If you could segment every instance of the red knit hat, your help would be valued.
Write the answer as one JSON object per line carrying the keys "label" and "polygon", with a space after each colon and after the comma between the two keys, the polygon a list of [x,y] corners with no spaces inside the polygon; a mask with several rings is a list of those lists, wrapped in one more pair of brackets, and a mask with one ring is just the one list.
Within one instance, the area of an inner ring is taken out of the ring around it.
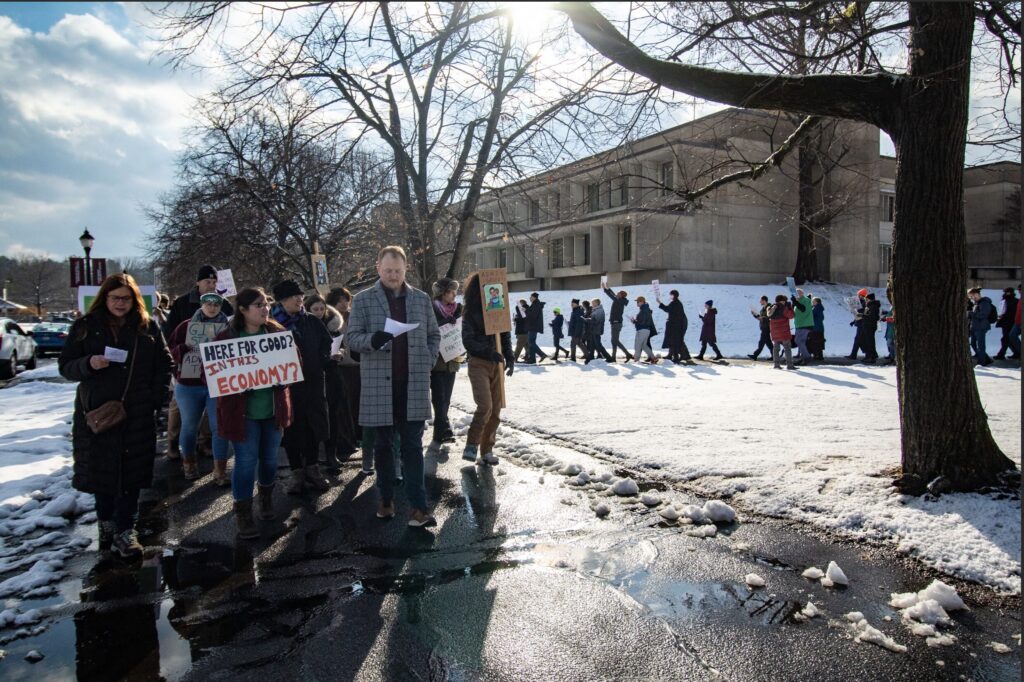
{"label": "red knit hat", "polygon": [[861,288],[857,293],[859,297],[865,297],[867,296],[869,292],[867,288]]}

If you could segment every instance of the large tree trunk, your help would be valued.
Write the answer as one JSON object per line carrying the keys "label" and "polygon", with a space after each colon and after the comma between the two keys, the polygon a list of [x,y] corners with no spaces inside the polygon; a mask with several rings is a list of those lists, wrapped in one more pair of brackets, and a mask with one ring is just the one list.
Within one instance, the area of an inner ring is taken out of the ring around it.
{"label": "large tree trunk", "polygon": [[909,78],[893,132],[897,155],[896,194],[891,291],[897,329],[898,393],[901,423],[903,473],[928,481],[942,474],[958,489],[970,489],[996,481],[996,474],[1015,467],[993,441],[979,397],[969,351],[966,323],[966,242],[963,206],[963,169],[968,106],[969,70],[974,16],[971,3],[910,3],[910,17],[913,22]]}
{"label": "large tree trunk", "polygon": [[809,281],[816,281],[820,279],[818,265],[815,234],[810,225],[810,218],[814,210],[814,179],[813,174],[815,157],[811,148],[813,143],[808,135],[799,142],[798,153],[798,236],[797,256],[793,274],[795,281],[799,284]]}

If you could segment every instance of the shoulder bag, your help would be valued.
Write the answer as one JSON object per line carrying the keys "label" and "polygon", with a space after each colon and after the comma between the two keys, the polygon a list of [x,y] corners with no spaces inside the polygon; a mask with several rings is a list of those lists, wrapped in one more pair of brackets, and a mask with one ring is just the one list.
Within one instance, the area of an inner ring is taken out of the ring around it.
{"label": "shoulder bag", "polygon": [[98,407],[85,413],[86,423],[94,434],[102,433],[121,424],[127,419],[127,415],[124,404],[131,381],[138,349],[138,338],[137,336],[133,349],[128,378],[121,400],[110,400]]}

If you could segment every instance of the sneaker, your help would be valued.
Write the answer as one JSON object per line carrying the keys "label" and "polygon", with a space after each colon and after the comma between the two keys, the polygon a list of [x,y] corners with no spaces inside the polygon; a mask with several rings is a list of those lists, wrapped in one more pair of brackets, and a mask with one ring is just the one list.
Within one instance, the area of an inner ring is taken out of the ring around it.
{"label": "sneaker", "polygon": [[499,457],[492,452],[488,452],[481,455],[482,460],[486,464],[494,466],[499,464]]}
{"label": "sneaker", "polygon": [[436,526],[437,524],[436,520],[433,516],[422,510],[414,509],[410,514],[408,526],[417,528],[424,527]]}
{"label": "sneaker", "polygon": [[133,528],[114,534],[112,541],[112,550],[123,558],[129,559],[141,557],[143,553],[143,548],[138,540],[137,533]]}
{"label": "sneaker", "polygon": [[395,515],[395,510],[393,502],[385,504],[386,503],[381,502],[376,513],[376,517],[380,519],[387,520],[392,519]]}
{"label": "sneaker", "polygon": [[755,361],[759,358],[758,357],[756,354],[748,354],[747,357],[752,360]]}
{"label": "sneaker", "polygon": [[467,445],[462,455],[462,459],[469,462],[475,462],[477,458],[477,446],[473,445]]}

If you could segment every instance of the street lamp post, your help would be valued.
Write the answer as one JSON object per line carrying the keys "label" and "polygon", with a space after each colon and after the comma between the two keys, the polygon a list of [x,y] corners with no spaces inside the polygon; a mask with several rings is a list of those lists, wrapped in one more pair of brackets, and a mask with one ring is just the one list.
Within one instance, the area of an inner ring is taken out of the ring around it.
{"label": "street lamp post", "polygon": [[79,239],[85,253],[85,279],[87,285],[93,285],[90,256],[91,250],[95,240],[86,227]]}

